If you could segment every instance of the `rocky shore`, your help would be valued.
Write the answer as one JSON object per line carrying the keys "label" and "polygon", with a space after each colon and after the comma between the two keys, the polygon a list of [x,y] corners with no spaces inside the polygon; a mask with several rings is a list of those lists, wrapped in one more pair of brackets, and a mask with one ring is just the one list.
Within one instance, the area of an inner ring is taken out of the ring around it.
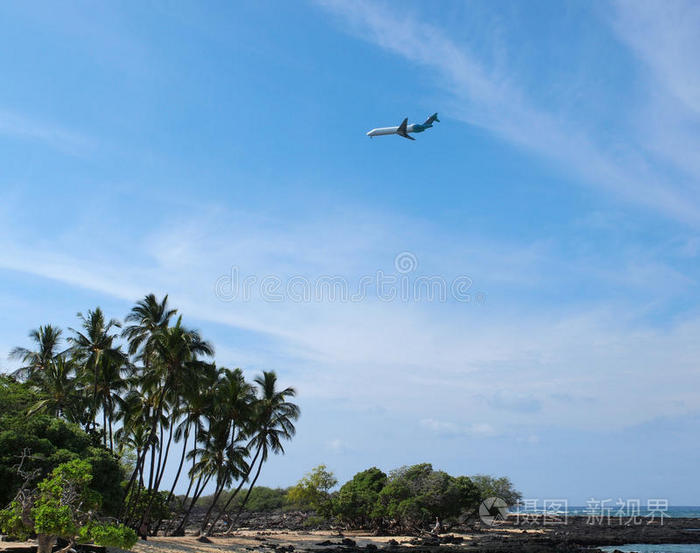
{"label": "rocky shore", "polygon": [[[588,547],[621,545],[633,543],[700,543],[700,518],[675,518],[630,520],[614,518],[594,521],[584,516],[572,516],[554,521],[536,516],[524,518],[509,516],[506,520],[497,522],[491,527],[478,522],[448,527],[438,543],[435,538],[427,534],[420,536],[395,536],[398,545],[429,546],[462,544],[471,547],[483,547],[497,551],[523,547],[524,552],[529,544],[534,544],[541,549],[555,549],[559,545]],[[301,532],[310,530],[323,531],[339,530],[336,526],[310,519],[308,514],[303,512],[274,513],[250,513],[241,517],[237,524],[238,529],[249,531],[260,531],[281,530]],[[222,534],[228,526],[228,522],[222,522],[215,529]],[[194,533],[198,525],[194,524],[190,529]],[[458,536],[457,540],[451,540],[450,535]],[[308,526],[313,520],[313,527]]]}
{"label": "rocky shore", "polygon": [[[512,517],[489,526],[477,522],[463,526],[454,526],[438,536],[425,533],[418,535],[380,535],[376,533],[325,528],[309,529],[309,522],[317,522],[304,513],[290,513],[250,514],[239,520],[238,529],[229,536],[215,535],[208,538],[198,538],[194,533],[198,516],[194,518],[187,535],[183,537],[158,536],[139,541],[134,548],[135,553],[219,553],[233,551],[244,553],[443,553],[595,553],[599,547],[639,543],[661,544],[666,543],[700,543],[700,519],[676,518],[635,524],[616,519],[594,524],[587,518],[577,516],[553,523],[536,517],[525,520]],[[31,553],[34,549],[30,543],[0,543],[0,552],[13,553]],[[224,530],[224,523],[217,530]]]}

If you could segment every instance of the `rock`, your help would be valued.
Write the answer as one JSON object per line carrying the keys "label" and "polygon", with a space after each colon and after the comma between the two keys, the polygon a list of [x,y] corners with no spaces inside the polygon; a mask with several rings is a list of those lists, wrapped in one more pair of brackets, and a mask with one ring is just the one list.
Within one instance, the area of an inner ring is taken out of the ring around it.
{"label": "rock", "polygon": [[212,542],[208,537],[204,536],[201,536],[197,538],[197,541],[203,543],[212,543]]}
{"label": "rock", "polygon": [[464,542],[464,538],[460,536],[451,535],[447,535],[445,536],[440,536],[439,539],[439,543],[444,544],[456,544]]}
{"label": "rock", "polygon": [[341,542],[341,544],[345,546],[354,547],[356,546],[356,542],[353,540],[349,538],[343,538]]}

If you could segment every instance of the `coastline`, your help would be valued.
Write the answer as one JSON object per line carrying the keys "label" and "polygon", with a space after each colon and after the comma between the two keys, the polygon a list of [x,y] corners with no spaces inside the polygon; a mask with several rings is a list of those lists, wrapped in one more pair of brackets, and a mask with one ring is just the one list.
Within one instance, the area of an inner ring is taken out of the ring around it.
{"label": "coastline", "polygon": [[[379,551],[412,553],[446,551],[477,553],[557,553],[602,552],[600,548],[637,544],[700,544],[700,518],[685,518],[665,519],[662,524],[648,524],[636,526],[592,525],[584,516],[570,516],[564,524],[545,526],[533,524],[533,519],[525,526],[513,516],[490,527],[479,525],[468,528],[453,528],[453,532],[433,536],[426,533],[419,535],[378,535],[365,531],[308,530],[263,527],[243,528],[228,536],[212,536],[203,540],[192,534],[181,537],[160,536],[138,541],[132,550],[137,553],[219,553],[226,551],[269,553],[305,552],[310,553],[353,553]],[[32,542],[2,542],[0,553],[32,553]],[[100,548],[90,547],[90,551],[99,552]]]}

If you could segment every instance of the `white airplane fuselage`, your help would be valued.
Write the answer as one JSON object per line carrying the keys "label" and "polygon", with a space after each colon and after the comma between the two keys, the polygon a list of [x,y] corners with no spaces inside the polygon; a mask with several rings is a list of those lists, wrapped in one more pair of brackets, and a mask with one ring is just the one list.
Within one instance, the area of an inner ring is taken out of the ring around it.
{"label": "white airplane fuselage", "polygon": [[432,127],[434,122],[439,122],[438,114],[434,113],[422,124],[417,123],[409,125],[407,124],[408,118],[405,118],[399,126],[376,128],[367,132],[367,136],[372,137],[376,136],[396,134],[403,137],[412,140],[416,140],[408,135],[410,133],[420,133]]}
{"label": "white airplane fuselage", "polygon": [[[393,127],[389,127],[377,128],[373,129],[367,133],[367,136],[373,137],[383,135],[397,134],[399,127],[395,126]],[[414,129],[415,125],[413,124],[411,125],[407,125],[406,130],[407,133],[420,132],[424,130],[422,127],[420,131],[417,131]]]}

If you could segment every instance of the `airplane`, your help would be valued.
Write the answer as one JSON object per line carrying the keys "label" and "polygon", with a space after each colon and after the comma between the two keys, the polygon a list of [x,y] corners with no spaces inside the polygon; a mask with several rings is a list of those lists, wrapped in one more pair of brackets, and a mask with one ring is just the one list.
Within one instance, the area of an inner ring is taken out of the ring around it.
{"label": "airplane", "polygon": [[371,137],[383,135],[395,134],[411,140],[416,140],[407,133],[415,133],[422,132],[433,126],[433,122],[440,122],[438,118],[438,114],[434,113],[422,124],[407,124],[408,119],[406,117],[399,126],[395,127],[375,128],[368,132],[367,136]]}

